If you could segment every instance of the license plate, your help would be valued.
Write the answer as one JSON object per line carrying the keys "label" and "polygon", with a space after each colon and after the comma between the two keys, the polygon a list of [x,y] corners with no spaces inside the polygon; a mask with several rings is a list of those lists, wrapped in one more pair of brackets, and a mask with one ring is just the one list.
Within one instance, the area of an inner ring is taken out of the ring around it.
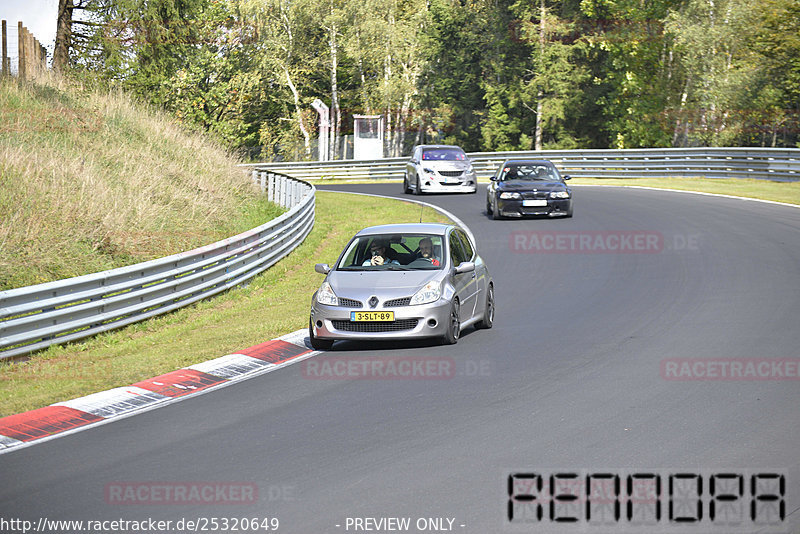
{"label": "license plate", "polygon": [[444,181],[445,184],[457,184],[461,182],[462,181],[458,178],[445,178]]}
{"label": "license plate", "polygon": [[387,322],[394,321],[394,311],[368,312],[359,312],[353,311],[350,318],[351,322],[374,321],[380,321]]}
{"label": "license plate", "polygon": [[547,206],[547,199],[528,199],[521,202],[524,207],[542,207]]}

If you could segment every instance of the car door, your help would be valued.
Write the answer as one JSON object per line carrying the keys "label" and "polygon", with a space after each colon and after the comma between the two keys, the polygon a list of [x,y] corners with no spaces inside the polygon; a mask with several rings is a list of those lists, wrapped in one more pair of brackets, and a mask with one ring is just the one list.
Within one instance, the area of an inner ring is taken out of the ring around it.
{"label": "car door", "polygon": [[470,297],[472,304],[472,317],[483,311],[482,303],[485,299],[485,289],[488,282],[487,277],[486,269],[482,259],[478,255],[471,241],[464,231],[456,228],[455,233],[459,236],[466,260],[475,263],[475,270],[471,273],[472,281],[472,293]]}
{"label": "car door", "polygon": [[[453,275],[453,283],[456,295],[460,303],[459,316],[461,322],[471,319],[474,315],[477,283],[476,285],[475,271]],[[453,268],[457,267],[460,263],[471,260],[459,236],[460,230],[455,229],[450,232],[449,239],[449,245],[450,257]]]}

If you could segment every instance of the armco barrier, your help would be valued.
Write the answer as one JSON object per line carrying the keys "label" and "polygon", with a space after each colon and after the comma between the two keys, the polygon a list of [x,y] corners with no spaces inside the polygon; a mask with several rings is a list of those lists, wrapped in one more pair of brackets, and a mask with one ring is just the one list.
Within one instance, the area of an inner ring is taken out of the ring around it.
{"label": "armco barrier", "polygon": [[[468,153],[479,177],[488,178],[506,158],[548,158],[565,174],[575,177],[609,178],[674,177],[714,178],[748,178],[778,181],[800,181],[800,149],[742,148],[699,148],[600,150],[576,150]],[[408,157],[372,160],[317,162],[288,162],[253,164],[248,166],[263,172],[280,172],[304,180],[329,179],[403,179]]]}
{"label": "armco barrier", "polygon": [[303,241],[313,227],[315,210],[315,188],[307,183],[272,173],[254,174],[271,200],[290,210],[263,225],[233,237],[189,251],[150,261],[98,273],[0,292],[0,360],[21,355],[55,344],[67,342],[113,329],[182,307],[240,284],[268,268],[287,255]]}

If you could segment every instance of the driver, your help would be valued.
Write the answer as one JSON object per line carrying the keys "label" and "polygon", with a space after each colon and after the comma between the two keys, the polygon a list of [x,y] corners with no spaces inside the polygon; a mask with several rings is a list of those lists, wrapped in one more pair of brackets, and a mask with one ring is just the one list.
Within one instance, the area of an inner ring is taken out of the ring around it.
{"label": "driver", "polygon": [[389,258],[387,255],[388,244],[385,240],[377,239],[371,243],[370,248],[371,257],[366,259],[362,264],[362,266],[377,266],[387,264],[400,264],[396,259]]}
{"label": "driver", "polygon": [[419,243],[420,257],[430,261],[434,266],[440,266],[440,261],[433,255],[433,247],[432,240],[426,237],[421,239]]}

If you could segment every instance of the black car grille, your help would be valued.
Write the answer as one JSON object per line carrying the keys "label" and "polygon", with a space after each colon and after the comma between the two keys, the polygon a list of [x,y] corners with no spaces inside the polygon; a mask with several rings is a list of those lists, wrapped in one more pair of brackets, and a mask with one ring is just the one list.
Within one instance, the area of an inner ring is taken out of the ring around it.
{"label": "black car grille", "polygon": [[404,297],[406,298],[401,298],[389,300],[384,302],[383,307],[397,307],[406,306],[410,305],[411,297]]}
{"label": "black car grille", "polygon": [[457,177],[462,175],[464,171],[438,171],[440,175],[448,177]]}
{"label": "black car grille", "polygon": [[338,297],[338,305],[342,307],[355,308],[360,308],[364,305],[359,301],[351,299]]}
{"label": "black car grille", "polygon": [[548,191],[538,191],[536,192],[522,192],[521,194],[523,199],[546,199],[550,196]]}
{"label": "black car grille", "polygon": [[390,322],[383,322],[379,321],[373,322],[354,322],[343,320],[333,320],[332,323],[334,328],[338,330],[353,332],[391,332],[409,330],[414,329],[417,325],[419,319],[403,319]]}

